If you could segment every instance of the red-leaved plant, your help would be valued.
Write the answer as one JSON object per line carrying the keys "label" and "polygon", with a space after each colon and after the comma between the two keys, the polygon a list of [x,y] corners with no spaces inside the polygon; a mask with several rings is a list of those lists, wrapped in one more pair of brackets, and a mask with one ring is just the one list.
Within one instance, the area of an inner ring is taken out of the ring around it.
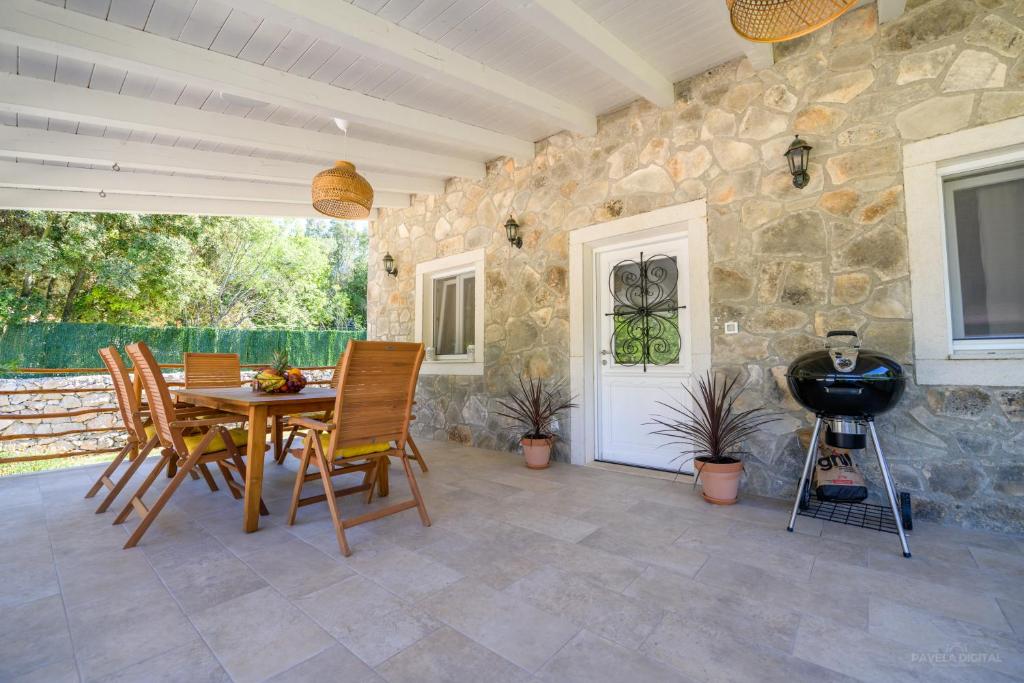
{"label": "red-leaved plant", "polygon": [[564,382],[559,381],[549,388],[545,388],[543,380],[520,374],[519,378],[520,390],[513,389],[509,394],[508,401],[497,401],[498,405],[505,410],[496,414],[522,424],[529,430],[523,437],[530,439],[545,439],[551,437],[550,429],[559,414],[577,406],[572,402],[574,397],[563,399]]}
{"label": "red-leaved plant", "polygon": [[761,426],[780,419],[761,406],[745,410],[738,410],[735,404],[745,389],[736,389],[738,377],[727,379],[709,372],[697,379],[697,391],[693,390],[685,384],[681,385],[692,401],[692,407],[679,400],[673,404],[657,401],[673,413],[667,416],[655,415],[649,425],[660,427],[651,434],[667,437],[666,445],[675,444],[682,446],[681,454],[672,461],[681,460],[680,467],[696,458],[715,464],[728,464],[738,462],[738,456],[748,453],[740,449],[743,442],[758,431]]}

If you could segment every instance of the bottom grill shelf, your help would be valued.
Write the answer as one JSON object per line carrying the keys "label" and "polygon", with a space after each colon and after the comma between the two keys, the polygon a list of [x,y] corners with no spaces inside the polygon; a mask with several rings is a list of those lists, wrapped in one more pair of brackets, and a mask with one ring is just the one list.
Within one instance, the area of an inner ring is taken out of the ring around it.
{"label": "bottom grill shelf", "polygon": [[[897,524],[888,506],[865,503],[824,502],[813,495],[800,507],[798,515],[851,526],[894,534],[898,534]],[[900,493],[899,497],[904,524],[904,529],[908,531],[912,529],[911,507],[909,493]]]}

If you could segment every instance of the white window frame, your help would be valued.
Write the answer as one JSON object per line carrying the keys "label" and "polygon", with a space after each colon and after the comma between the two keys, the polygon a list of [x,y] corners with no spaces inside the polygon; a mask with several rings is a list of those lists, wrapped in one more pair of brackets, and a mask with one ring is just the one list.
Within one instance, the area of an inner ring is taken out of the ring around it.
{"label": "white window frame", "polygon": [[944,181],[949,176],[1024,162],[1024,116],[908,144],[903,147],[905,192],[911,283],[916,381],[922,385],[961,385],[1024,386],[1024,350],[1017,340],[982,340],[968,343],[954,342]]}
{"label": "white window frame", "polygon": [[[462,276],[472,274],[474,278],[474,336],[475,354],[471,360],[466,354],[438,357],[434,360],[424,362],[421,368],[421,375],[482,375],[484,366],[483,355],[485,288],[484,276],[485,270],[485,253],[483,248],[471,251],[419,263],[416,268],[415,315],[415,340],[429,345],[433,344],[433,293],[435,280],[456,275]],[[462,321],[461,309],[457,309],[457,320]]]}
{"label": "white window frame", "polygon": [[[469,360],[468,351],[465,347],[465,326],[463,313],[465,292],[465,280],[474,277],[474,294],[475,292],[475,269],[471,268],[451,272],[431,273],[430,278],[431,283],[429,293],[431,300],[429,305],[430,315],[430,326],[429,335],[424,328],[424,339],[430,339],[436,350],[437,343],[436,336],[438,321],[433,299],[436,286],[438,280],[448,280],[454,278],[455,306],[454,322],[455,326],[456,354],[437,354],[437,360]],[[474,295],[474,316],[476,300]]]}

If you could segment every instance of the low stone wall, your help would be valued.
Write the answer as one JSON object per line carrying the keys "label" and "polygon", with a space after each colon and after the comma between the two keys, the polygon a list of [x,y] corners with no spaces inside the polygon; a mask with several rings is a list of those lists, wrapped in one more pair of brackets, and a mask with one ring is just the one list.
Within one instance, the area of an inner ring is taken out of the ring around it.
{"label": "low stone wall", "polygon": [[[26,420],[0,420],[0,435],[38,434],[37,438],[0,442],[0,457],[6,457],[113,448],[119,448],[124,444],[125,436],[122,430],[51,437],[45,435],[75,430],[120,427],[122,423],[119,412],[85,414],[67,417]],[[0,394],[0,413],[36,414],[47,413],[60,413],[90,408],[117,407],[113,391],[92,392],[81,389],[110,388],[110,378],[104,374],[56,378],[6,379],[0,380],[0,392],[31,390],[63,390],[61,394]],[[306,376],[309,381],[325,381],[330,379],[331,371],[307,371]],[[180,382],[183,378],[182,373],[169,373],[164,375],[168,382]],[[243,379],[250,379],[252,372],[243,372]]]}

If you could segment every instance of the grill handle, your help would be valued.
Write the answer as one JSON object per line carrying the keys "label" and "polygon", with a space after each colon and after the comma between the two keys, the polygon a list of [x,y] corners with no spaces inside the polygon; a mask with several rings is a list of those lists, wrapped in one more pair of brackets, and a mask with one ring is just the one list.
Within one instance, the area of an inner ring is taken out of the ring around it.
{"label": "grill handle", "polygon": [[840,395],[849,395],[853,396],[860,395],[863,389],[862,387],[850,386],[825,386],[824,389],[827,394]]}

